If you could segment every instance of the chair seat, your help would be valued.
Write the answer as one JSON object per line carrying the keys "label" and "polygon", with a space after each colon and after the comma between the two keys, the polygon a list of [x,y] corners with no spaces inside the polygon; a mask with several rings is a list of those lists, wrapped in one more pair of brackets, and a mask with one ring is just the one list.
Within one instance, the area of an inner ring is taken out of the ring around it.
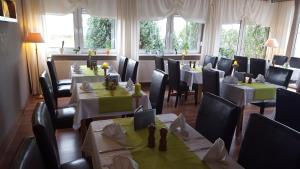
{"label": "chair seat", "polygon": [[275,107],[276,106],[276,102],[275,101],[272,101],[268,102],[262,102],[252,103],[252,104],[257,106],[260,107],[268,108],[269,107]]}
{"label": "chair seat", "polygon": [[186,82],[182,81],[180,82],[180,86],[179,86],[181,91],[188,91],[189,89],[189,87]]}
{"label": "chair seat", "polygon": [[58,86],[58,90],[57,97],[70,97],[71,95],[71,91],[70,91],[71,89],[71,85],[60,85],[62,86]]}
{"label": "chair seat", "polygon": [[89,165],[87,161],[84,159],[82,158],[80,159],[66,163],[62,164],[61,167],[63,169],[90,169]]}
{"label": "chair seat", "polygon": [[67,107],[69,108],[65,108],[57,109],[56,114],[56,120],[55,127],[58,128],[72,128],[73,124],[74,114],[75,116],[75,111],[76,111],[74,107]]}
{"label": "chair seat", "polygon": [[71,85],[71,79],[61,79],[63,80],[59,80],[58,83],[59,87],[61,85]]}

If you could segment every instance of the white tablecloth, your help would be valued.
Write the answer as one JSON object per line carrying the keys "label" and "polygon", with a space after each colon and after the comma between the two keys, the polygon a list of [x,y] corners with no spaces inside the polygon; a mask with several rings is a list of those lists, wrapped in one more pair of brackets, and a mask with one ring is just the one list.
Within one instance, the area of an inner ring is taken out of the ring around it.
{"label": "white tablecloth", "polygon": [[[74,130],[79,128],[81,124],[81,120],[86,119],[98,117],[113,116],[118,116],[132,113],[136,108],[137,107],[135,98],[133,98],[132,105],[132,111],[128,112],[116,112],[100,113],[99,110],[99,97],[93,92],[84,92],[84,91],[80,89],[81,83],[77,83],[76,87],[73,90],[71,98],[70,103],[76,105],[76,112],[74,118],[73,126]],[[144,105],[142,106],[146,109],[151,109],[151,105],[148,96],[144,93],[142,91],[142,95],[139,99],[139,105]],[[126,84],[126,82],[120,82],[119,85],[125,88]],[[133,94],[134,90],[129,93]]]}
{"label": "white tablecloth", "polygon": [[[118,143],[102,135],[101,130],[107,125],[113,123],[113,120],[104,120],[100,121],[96,121],[92,122],[89,128],[82,146],[82,151],[88,155],[92,157],[93,169],[108,169],[106,166],[112,163],[113,156],[118,155],[123,155],[132,158],[130,151],[125,149],[117,151],[112,151],[104,153],[100,153],[101,151],[114,150],[117,148],[123,148]],[[187,129],[189,133],[189,138],[184,140],[181,138],[180,134],[176,134],[185,144],[188,148],[196,150],[194,152],[198,158],[202,160],[208,150],[207,148],[213,144],[209,141],[190,126],[187,124]],[[228,166],[224,167],[221,163],[215,162],[211,162],[206,164],[212,169],[219,169],[223,168],[232,169],[242,169],[243,167],[241,166],[230,157],[225,160],[228,162]],[[156,116],[168,127],[170,126],[171,122],[175,120],[177,116],[174,114],[164,114]]]}

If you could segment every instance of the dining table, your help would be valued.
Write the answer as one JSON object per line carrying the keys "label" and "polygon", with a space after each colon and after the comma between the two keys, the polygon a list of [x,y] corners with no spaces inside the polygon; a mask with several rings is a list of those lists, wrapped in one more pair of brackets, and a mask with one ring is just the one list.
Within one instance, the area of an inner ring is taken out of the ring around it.
{"label": "dining table", "polygon": [[[188,134],[188,137],[183,137],[178,130],[178,132],[168,132],[167,137],[167,151],[158,151],[159,143],[159,132],[155,131],[156,145],[154,148],[148,148],[147,146],[148,128],[138,130],[134,130],[133,125],[134,118],[121,118],[119,119],[114,119],[94,121],[90,124],[82,145],[81,149],[85,155],[91,157],[92,163],[94,169],[109,169],[109,167],[113,162],[114,157],[119,156],[126,157],[135,161],[140,169],[154,169],[158,168],[169,169],[181,169],[185,168],[202,169],[243,169],[243,167],[236,162],[232,157],[227,154],[223,160],[204,160],[205,156],[213,144],[196,130],[186,123],[186,130]],[[112,138],[103,134],[104,127],[113,123],[118,124],[121,126],[125,133],[126,141],[123,145]],[[162,114],[156,116],[155,124],[156,130],[163,128],[169,129],[173,121],[177,118],[177,114]]]}
{"label": "dining table", "polygon": [[87,119],[94,118],[109,117],[127,115],[133,113],[135,109],[142,105],[144,109],[152,109],[151,104],[148,95],[144,91],[140,91],[140,94],[136,95],[135,92],[135,87],[134,85],[130,88],[127,87],[127,82],[119,82],[117,87],[113,90],[109,90],[105,88],[104,82],[90,82],[91,90],[87,91],[82,88],[82,83],[76,83],[75,88],[71,96],[70,103],[76,106],[76,111],[74,116],[73,127],[75,129],[79,129],[81,125],[81,121]]}

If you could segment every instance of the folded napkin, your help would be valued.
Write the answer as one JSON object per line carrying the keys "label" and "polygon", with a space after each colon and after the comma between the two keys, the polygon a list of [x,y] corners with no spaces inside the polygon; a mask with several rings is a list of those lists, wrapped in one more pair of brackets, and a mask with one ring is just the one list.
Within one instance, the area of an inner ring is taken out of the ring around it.
{"label": "folded napkin", "polygon": [[138,165],[134,160],[124,156],[120,155],[117,155],[113,157],[113,163],[107,167],[110,169],[138,169],[139,167]]}
{"label": "folded napkin", "polygon": [[177,119],[174,120],[170,126],[170,131],[174,133],[178,131],[178,127],[180,129],[180,133],[184,138],[185,136],[185,138],[189,136],[189,134],[186,128],[186,121],[183,115],[184,114],[180,114],[177,118]]}
{"label": "folded napkin", "polygon": [[75,72],[80,72],[80,64],[79,66],[76,62],[73,66],[74,73]]}
{"label": "folded napkin", "polygon": [[112,66],[110,66],[108,70],[108,73],[114,73],[114,70]]}
{"label": "folded napkin", "polygon": [[92,89],[92,87],[90,83],[86,81],[82,82],[82,83],[80,87],[82,90],[87,91],[91,91]]}
{"label": "folded napkin", "polygon": [[220,138],[218,138],[210,148],[206,154],[203,159],[203,161],[208,162],[221,162],[225,164],[226,164],[226,159],[228,155],[228,153],[226,149],[224,141]]}
{"label": "folded napkin", "polygon": [[132,80],[131,79],[130,77],[128,81],[127,80],[126,88],[130,91],[134,90],[133,89],[134,84]]}
{"label": "folded napkin", "polygon": [[120,143],[123,144],[125,143],[125,133],[119,124],[113,123],[108,125],[103,128],[103,135],[111,138],[114,140],[115,140]]}
{"label": "folded napkin", "polygon": [[238,79],[236,77],[230,76],[226,76],[223,80],[224,83],[233,84],[238,84]]}
{"label": "folded napkin", "polygon": [[213,64],[209,63],[203,67],[206,69],[212,69],[212,65]]}
{"label": "folded napkin", "polygon": [[182,68],[182,70],[189,71],[191,70],[189,69],[191,69],[189,65],[183,65]]}
{"label": "folded napkin", "polygon": [[258,74],[257,78],[254,80],[257,82],[264,83],[266,81],[263,75],[259,74]]}
{"label": "folded napkin", "polygon": [[235,71],[234,73],[234,77],[236,77],[239,81],[243,81],[245,77],[245,72],[241,72]]}

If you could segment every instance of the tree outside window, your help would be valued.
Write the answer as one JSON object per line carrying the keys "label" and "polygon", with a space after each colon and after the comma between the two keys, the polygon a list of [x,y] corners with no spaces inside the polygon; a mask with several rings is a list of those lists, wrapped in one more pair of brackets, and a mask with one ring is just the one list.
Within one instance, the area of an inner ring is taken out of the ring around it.
{"label": "tree outside window", "polygon": [[233,56],[235,53],[236,52],[238,43],[239,37],[240,24],[226,24],[222,25],[221,37],[221,41],[219,51],[219,55],[229,58],[233,58]]}

